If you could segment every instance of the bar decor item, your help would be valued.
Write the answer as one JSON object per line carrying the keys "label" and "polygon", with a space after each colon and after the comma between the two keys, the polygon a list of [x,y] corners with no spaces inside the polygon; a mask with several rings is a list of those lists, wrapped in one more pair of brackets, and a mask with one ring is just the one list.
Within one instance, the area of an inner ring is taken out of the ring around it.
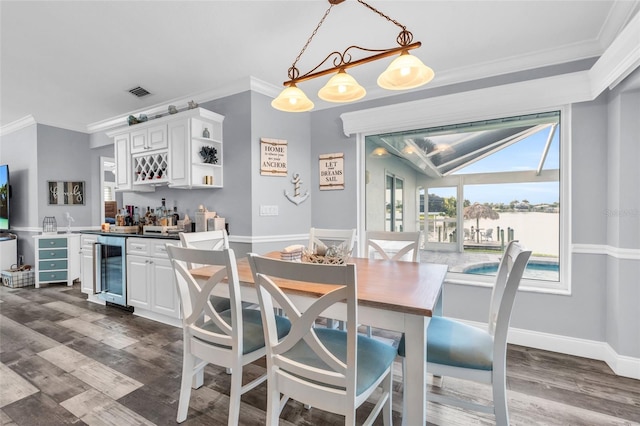
{"label": "bar decor item", "polygon": [[45,215],[43,222],[43,229],[42,234],[57,234],[57,223],[55,217],[46,217]]}

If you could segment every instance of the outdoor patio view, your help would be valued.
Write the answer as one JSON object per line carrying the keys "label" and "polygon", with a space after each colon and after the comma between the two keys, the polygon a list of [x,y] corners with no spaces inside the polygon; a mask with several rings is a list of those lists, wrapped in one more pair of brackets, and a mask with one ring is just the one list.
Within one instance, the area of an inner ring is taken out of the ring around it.
{"label": "outdoor patio view", "polygon": [[[548,287],[560,282],[561,258],[560,147],[560,111],[540,113],[371,136],[367,136],[367,169],[374,172],[384,170],[385,184],[371,178],[367,185],[367,229],[379,229],[378,191],[384,188],[385,214],[384,229],[398,231],[419,230],[423,232],[420,260],[428,262],[447,263],[451,273],[463,274],[467,277],[482,275],[495,275],[502,253],[510,240],[518,240],[534,252],[523,277],[540,283],[533,286]],[[415,214],[411,213],[412,191],[415,195]]]}
{"label": "outdoor patio view", "polygon": [[[449,264],[451,272],[494,275],[501,255],[507,242],[516,239],[534,251],[525,274],[526,278],[554,281],[559,280],[559,203],[533,203],[526,199],[519,200],[515,199],[508,202],[489,202],[479,199],[470,200],[466,199],[463,204],[463,227],[460,233],[457,228],[457,198],[450,193],[456,188],[431,188],[428,197],[428,212],[423,230],[425,237],[424,249],[432,251],[425,254],[425,258],[432,258],[438,251],[438,245],[457,247],[460,239],[464,251],[458,255],[454,253],[439,253],[438,256]],[[508,184],[484,185],[483,189],[498,193],[509,192],[503,187]]]}

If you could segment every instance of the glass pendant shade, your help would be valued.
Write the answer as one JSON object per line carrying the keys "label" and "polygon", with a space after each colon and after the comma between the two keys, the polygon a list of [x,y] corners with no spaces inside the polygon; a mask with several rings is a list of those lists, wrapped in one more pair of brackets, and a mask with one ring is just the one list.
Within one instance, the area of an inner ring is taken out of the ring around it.
{"label": "glass pendant shade", "polygon": [[385,158],[390,156],[389,152],[383,147],[377,147],[370,153],[370,157],[375,158]]}
{"label": "glass pendant shade", "polygon": [[428,67],[418,58],[408,53],[408,51],[404,51],[401,55],[392,61],[388,67],[378,78],[377,82],[380,87],[390,90],[403,90],[415,88],[430,82],[434,76],[434,71]]}
{"label": "glass pendant shade", "polygon": [[287,87],[271,102],[271,106],[276,109],[286,112],[304,112],[312,110],[314,107],[314,103],[307,97],[305,93],[294,84]]}
{"label": "glass pendant shade", "polygon": [[349,102],[358,100],[362,98],[366,95],[366,91],[363,87],[359,85],[355,79],[344,71],[344,69],[340,69],[337,74],[332,77],[323,88],[320,89],[318,93],[319,98],[326,101],[333,102]]}

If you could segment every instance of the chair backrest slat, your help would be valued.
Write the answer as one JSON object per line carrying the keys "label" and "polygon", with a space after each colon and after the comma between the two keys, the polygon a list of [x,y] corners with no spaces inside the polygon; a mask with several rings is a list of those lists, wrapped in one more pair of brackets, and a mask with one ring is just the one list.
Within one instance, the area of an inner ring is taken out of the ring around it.
{"label": "chair backrest slat", "polygon": [[365,252],[370,259],[400,260],[418,262],[419,256],[420,232],[399,232],[377,231],[368,231]]}
{"label": "chair backrest slat", "polygon": [[505,333],[508,328],[512,309],[515,296],[528,261],[531,254],[531,250],[525,250],[517,240],[512,240],[507,246],[499,265],[492,293],[489,313],[488,328],[489,333],[495,336],[499,329]]}
{"label": "chair backrest slat", "polygon": [[[241,302],[236,259],[232,249],[215,250],[200,249],[180,247],[167,244],[167,250],[175,273],[178,292],[183,310],[183,327],[191,335],[214,344],[233,347],[242,353],[242,340],[243,326],[241,318]],[[231,323],[224,319],[211,303],[210,297],[224,279],[223,286],[228,286],[229,297],[231,305]],[[219,269],[203,284],[199,283],[191,273],[191,267],[194,263],[200,266],[213,266]],[[219,329],[218,333],[202,327],[202,320],[203,314]]]}
{"label": "chair backrest slat", "polygon": [[[346,393],[355,393],[357,337],[357,287],[355,265],[351,264],[337,265],[329,265],[289,262],[264,257],[249,253],[249,262],[252,269],[261,306],[261,310],[266,330],[267,352],[268,362],[285,374],[291,374],[305,380],[334,387],[344,388]],[[347,332],[347,362],[342,362],[331,353],[318,338],[313,323],[329,308],[339,303],[346,305]],[[310,305],[298,306],[299,300],[284,293],[277,285],[278,280],[296,281],[312,283],[316,286],[327,285],[327,291]],[[325,363],[324,367],[305,365],[290,357],[290,350],[303,343],[319,358]],[[288,335],[278,343],[275,333],[275,319],[273,307],[281,307],[291,322],[291,329]]]}
{"label": "chair backrest slat", "polygon": [[355,244],[356,234],[356,229],[330,229],[314,228],[310,228],[308,250],[314,253],[316,252],[318,246],[326,248],[332,245],[338,246],[344,249],[347,253],[352,253]]}

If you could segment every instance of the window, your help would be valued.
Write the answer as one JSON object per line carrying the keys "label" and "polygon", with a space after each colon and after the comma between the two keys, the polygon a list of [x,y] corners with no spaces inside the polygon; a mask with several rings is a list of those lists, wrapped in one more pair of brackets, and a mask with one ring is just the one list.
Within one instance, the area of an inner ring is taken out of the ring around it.
{"label": "window", "polygon": [[386,174],[385,201],[385,231],[402,232],[404,228],[403,224],[404,210],[403,195],[404,183],[403,179],[391,174]]}
{"label": "window", "polygon": [[[548,111],[523,115],[366,136],[365,152],[384,150],[389,158],[396,162],[401,159],[416,176],[414,188],[405,185],[406,191],[421,191],[426,210],[417,212],[423,223],[416,226],[416,230],[424,230],[422,259],[436,259],[449,264],[450,280],[462,283],[492,283],[502,251],[509,241],[516,238],[533,251],[523,282],[522,288],[564,291],[567,287],[562,284],[568,262],[568,243],[562,237],[568,230],[566,225],[568,214],[561,200],[562,190],[561,150],[562,128],[561,111]],[[364,161],[381,161],[370,156]]]}

